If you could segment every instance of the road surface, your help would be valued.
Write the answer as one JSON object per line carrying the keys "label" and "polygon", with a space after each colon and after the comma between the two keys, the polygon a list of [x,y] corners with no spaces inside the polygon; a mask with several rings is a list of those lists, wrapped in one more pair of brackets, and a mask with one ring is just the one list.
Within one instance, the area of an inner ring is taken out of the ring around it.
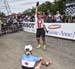
{"label": "road surface", "polygon": [[42,66],[42,68],[40,69],[75,69],[75,41],[68,40],[56,38],[51,37],[47,36],[46,35],[47,49],[45,52],[42,48],[40,49],[36,49],[36,45],[37,45],[36,41],[35,34],[25,32],[21,31],[23,32],[12,33],[14,34],[8,34],[0,37],[0,69],[21,69],[21,65],[20,65],[21,63],[20,62],[21,56],[24,52],[24,45],[28,44],[32,44],[34,49],[33,50],[33,55],[36,55],[41,56],[45,58],[47,60],[51,59],[53,62],[53,64],[52,65],[48,67]]}

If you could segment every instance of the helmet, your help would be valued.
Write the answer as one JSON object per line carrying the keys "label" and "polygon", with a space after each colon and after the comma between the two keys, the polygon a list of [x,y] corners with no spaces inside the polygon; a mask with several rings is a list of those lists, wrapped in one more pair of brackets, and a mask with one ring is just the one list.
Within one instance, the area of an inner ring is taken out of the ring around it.
{"label": "helmet", "polygon": [[24,51],[28,51],[26,50],[31,51],[32,51],[32,45],[25,45],[24,50]]}

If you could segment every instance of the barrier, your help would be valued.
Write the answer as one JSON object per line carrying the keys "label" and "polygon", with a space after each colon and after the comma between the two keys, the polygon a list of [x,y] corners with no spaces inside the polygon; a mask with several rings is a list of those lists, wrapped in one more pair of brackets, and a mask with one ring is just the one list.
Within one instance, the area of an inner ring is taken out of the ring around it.
{"label": "barrier", "polygon": [[[73,23],[45,23],[45,25],[47,29],[48,33],[46,33],[46,35],[51,36],[63,38],[75,40],[75,24]],[[28,32],[35,33],[36,31],[36,23],[34,22],[24,22],[23,20],[23,30]]]}
{"label": "barrier", "polygon": [[73,23],[49,23],[51,24],[45,23],[46,27],[48,31],[47,35],[52,36],[63,38],[75,40],[75,24]]}
{"label": "barrier", "polygon": [[15,24],[11,24],[10,26],[6,25],[1,26],[1,23],[0,26],[0,36],[5,34],[19,32],[17,31],[22,31],[23,29],[22,28],[22,24],[17,24],[19,25]]}
{"label": "barrier", "polygon": [[24,20],[22,26],[23,24],[23,30],[28,32],[35,33],[36,31],[36,29],[35,22],[24,22]]}

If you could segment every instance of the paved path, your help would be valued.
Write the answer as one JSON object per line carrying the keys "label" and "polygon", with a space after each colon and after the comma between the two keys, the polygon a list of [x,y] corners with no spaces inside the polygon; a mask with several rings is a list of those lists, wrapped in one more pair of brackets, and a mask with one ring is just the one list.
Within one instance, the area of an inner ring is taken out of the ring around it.
{"label": "paved path", "polygon": [[21,55],[23,54],[23,49],[25,44],[32,44],[34,48],[33,50],[33,54],[35,55],[42,56],[48,60],[50,59],[53,60],[53,64],[51,66],[47,67],[44,67],[44,66],[40,69],[75,69],[75,41],[73,41],[61,39],[50,37],[47,36],[46,38],[47,46],[47,51],[45,51],[41,48],[42,49],[36,49],[36,43],[35,34],[33,34],[25,32],[20,32],[16,33],[5,35],[1,37],[0,38],[0,69],[21,69],[20,62]]}

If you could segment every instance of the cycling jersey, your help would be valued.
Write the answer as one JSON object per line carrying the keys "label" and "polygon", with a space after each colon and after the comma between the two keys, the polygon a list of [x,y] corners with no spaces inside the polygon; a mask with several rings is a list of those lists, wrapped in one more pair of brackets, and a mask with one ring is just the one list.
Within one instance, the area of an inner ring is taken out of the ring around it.
{"label": "cycling jersey", "polygon": [[43,19],[42,18],[38,18],[37,21],[37,25],[38,27],[37,26],[38,29],[43,28]]}
{"label": "cycling jersey", "polygon": [[33,68],[31,67],[35,67],[35,63],[41,60],[39,59],[41,58],[30,55],[24,55],[26,54],[22,55],[22,61],[21,59],[22,66]]}

